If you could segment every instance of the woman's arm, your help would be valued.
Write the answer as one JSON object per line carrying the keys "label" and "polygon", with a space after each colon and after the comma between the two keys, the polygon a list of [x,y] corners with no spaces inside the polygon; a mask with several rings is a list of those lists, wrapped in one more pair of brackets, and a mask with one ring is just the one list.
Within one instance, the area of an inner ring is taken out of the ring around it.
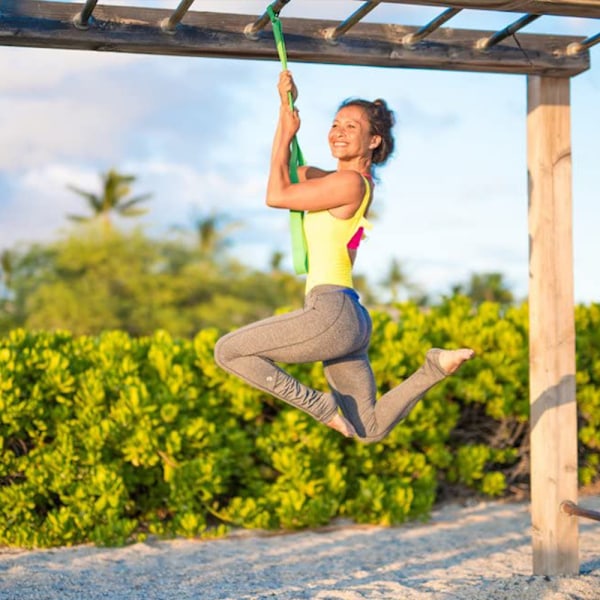
{"label": "woman's arm", "polygon": [[315,211],[346,207],[348,208],[348,213],[346,218],[352,216],[362,201],[365,191],[365,183],[361,175],[355,171],[338,171],[316,178],[308,178],[296,184],[292,184],[289,179],[288,167],[287,163],[272,164],[267,191],[267,205],[272,207],[306,211]]}
{"label": "woman's arm", "polygon": [[303,182],[309,179],[313,179],[326,176],[334,172],[335,171],[328,171],[321,169],[317,167],[309,166],[299,166],[297,171],[299,182]]}
{"label": "woman's arm", "polygon": [[299,118],[296,110],[284,104],[280,106],[279,116],[272,146],[269,175],[267,187],[267,196],[266,201],[268,206],[273,206],[271,200],[274,194],[277,189],[285,188],[292,185],[289,173],[290,149],[290,144],[299,126]]}
{"label": "woman's arm", "polygon": [[290,71],[283,71],[280,75],[278,86],[281,103],[278,122],[273,142],[266,200],[268,206],[279,208],[314,211],[347,207],[349,217],[355,212],[363,198],[365,190],[363,178],[355,171],[339,171],[328,172],[312,167],[300,167],[298,174],[300,183],[292,184],[289,175],[290,145],[300,126],[300,118],[297,110],[290,107],[288,99],[288,92],[295,98],[297,93]]}

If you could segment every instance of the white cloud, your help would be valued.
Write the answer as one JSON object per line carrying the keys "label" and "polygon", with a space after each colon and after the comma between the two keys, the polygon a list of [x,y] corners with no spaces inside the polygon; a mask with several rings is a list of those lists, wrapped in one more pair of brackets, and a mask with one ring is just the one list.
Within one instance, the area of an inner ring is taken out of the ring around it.
{"label": "white cloud", "polygon": [[91,53],[26,49],[9,49],[6,53],[0,53],[0,70],[3,74],[0,86],[0,129],[2,137],[0,148],[0,172],[28,169],[46,164],[54,160],[105,161],[116,154],[122,141],[121,131],[137,122],[152,105],[151,100],[143,102],[136,88],[127,84],[126,72],[137,62],[129,57]]}
{"label": "white cloud", "polygon": [[104,160],[116,153],[119,143],[117,131],[129,117],[127,113],[114,114],[109,107],[99,103],[91,105],[69,98],[28,98],[15,103],[0,99],[0,129],[3,143],[0,147],[0,168],[4,170],[14,170],[44,165],[58,157],[78,158],[83,161],[90,160]]}
{"label": "white cloud", "polygon": [[138,176],[136,187],[141,192],[152,190],[153,196],[150,204],[151,212],[144,220],[155,225],[157,231],[174,224],[189,224],[196,213],[206,215],[212,212],[218,212],[226,214],[247,213],[263,206],[265,178],[262,173],[252,177],[238,178],[233,174],[221,171],[203,169],[201,165],[195,166],[181,162],[177,163],[166,161],[130,161],[125,164],[125,170]]}
{"label": "white cloud", "polygon": [[19,48],[3,47],[0,56],[0,71],[3,75],[0,79],[0,93],[20,94],[31,92],[39,93],[43,91],[56,90],[59,86],[67,84],[73,77],[94,71],[98,73],[128,66],[143,59],[139,55],[47,49]]}
{"label": "white cloud", "polygon": [[7,247],[21,242],[48,241],[54,239],[59,231],[67,227],[69,223],[66,218],[67,213],[85,213],[81,198],[67,189],[67,184],[74,184],[92,190],[98,186],[91,172],[82,171],[69,164],[49,163],[44,166],[24,171],[22,175],[14,176],[12,185],[14,192],[10,202],[0,206],[0,238],[2,247]]}

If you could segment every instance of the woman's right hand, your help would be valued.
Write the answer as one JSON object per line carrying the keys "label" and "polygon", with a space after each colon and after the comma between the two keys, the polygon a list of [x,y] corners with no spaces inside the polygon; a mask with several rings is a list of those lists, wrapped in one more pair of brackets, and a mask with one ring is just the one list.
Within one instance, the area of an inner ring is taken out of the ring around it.
{"label": "woman's right hand", "polygon": [[288,93],[292,95],[292,100],[295,102],[298,96],[298,91],[292,76],[291,72],[289,70],[285,70],[280,73],[278,85],[278,90],[282,104],[289,105],[289,100]]}
{"label": "woman's right hand", "polygon": [[280,109],[280,122],[281,132],[285,144],[289,144],[300,128],[300,119],[298,110],[294,108],[293,109],[288,105],[282,105]]}

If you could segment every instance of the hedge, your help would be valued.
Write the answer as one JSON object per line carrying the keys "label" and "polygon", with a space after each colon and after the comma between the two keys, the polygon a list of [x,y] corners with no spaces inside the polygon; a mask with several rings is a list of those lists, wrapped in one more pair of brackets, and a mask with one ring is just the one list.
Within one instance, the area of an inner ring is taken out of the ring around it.
{"label": "hedge", "polygon": [[[173,339],[165,330],[148,337],[134,338],[120,331],[109,331],[97,336],[74,336],[68,332],[13,331],[0,340],[0,544],[21,547],[47,547],[91,542],[103,545],[116,545],[157,536],[222,536],[230,527],[292,529],[324,525],[341,516],[360,523],[397,524],[412,519],[426,519],[437,499],[461,492],[500,497],[526,488],[528,479],[528,353],[526,304],[505,309],[491,302],[474,308],[468,299],[455,296],[425,311],[412,303],[399,304],[395,315],[381,311],[373,313],[374,329],[370,355],[380,394],[395,386],[419,366],[428,347],[471,346],[478,356],[430,392],[384,442],[366,445],[347,439],[267,395],[248,387],[219,369],[212,359],[217,330],[201,330],[193,340]],[[579,412],[580,482],[587,485],[598,478],[600,456],[600,305],[577,306],[577,389]],[[327,388],[320,364],[291,366],[295,374],[319,388]]]}

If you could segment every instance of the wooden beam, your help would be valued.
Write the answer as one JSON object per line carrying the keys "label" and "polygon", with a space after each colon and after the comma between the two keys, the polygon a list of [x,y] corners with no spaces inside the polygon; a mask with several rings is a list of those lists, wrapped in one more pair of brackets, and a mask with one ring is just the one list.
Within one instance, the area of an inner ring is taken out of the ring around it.
{"label": "wooden beam", "polygon": [[530,269],[529,282],[531,442],[531,502],[533,533],[533,570],[536,575],[574,575],[579,573],[577,518],[566,514],[559,508],[564,501],[577,502],[578,483],[577,462],[577,425],[574,304],[573,277],[570,108],[570,80],[534,76],[528,78],[528,108],[527,127],[528,137]]}
{"label": "wooden beam", "polygon": [[600,18],[600,0],[492,0],[488,1],[482,0],[385,0],[386,2],[393,3],[442,7],[450,7],[464,9],[489,10],[545,15]]}
{"label": "wooden beam", "polygon": [[[87,29],[81,30],[73,26],[73,20],[82,10],[83,4],[29,0],[0,0],[0,45],[156,54],[268,60],[277,60],[271,29],[259,32],[254,40],[243,34],[247,25],[255,21],[255,16],[190,11],[172,33],[166,33],[160,26],[172,13],[168,10],[103,5],[96,7]],[[338,22],[292,18],[282,19],[289,61],[333,64],[549,75],[557,77],[570,77],[589,68],[589,51],[568,55],[565,50],[569,43],[581,42],[583,38],[526,34],[520,34],[517,43],[512,37],[488,49],[477,49],[477,41],[491,37],[494,32],[443,28],[436,31],[420,43],[403,45],[405,36],[418,32],[417,28],[385,24],[359,23],[334,43],[327,41],[325,32],[336,26]]]}

